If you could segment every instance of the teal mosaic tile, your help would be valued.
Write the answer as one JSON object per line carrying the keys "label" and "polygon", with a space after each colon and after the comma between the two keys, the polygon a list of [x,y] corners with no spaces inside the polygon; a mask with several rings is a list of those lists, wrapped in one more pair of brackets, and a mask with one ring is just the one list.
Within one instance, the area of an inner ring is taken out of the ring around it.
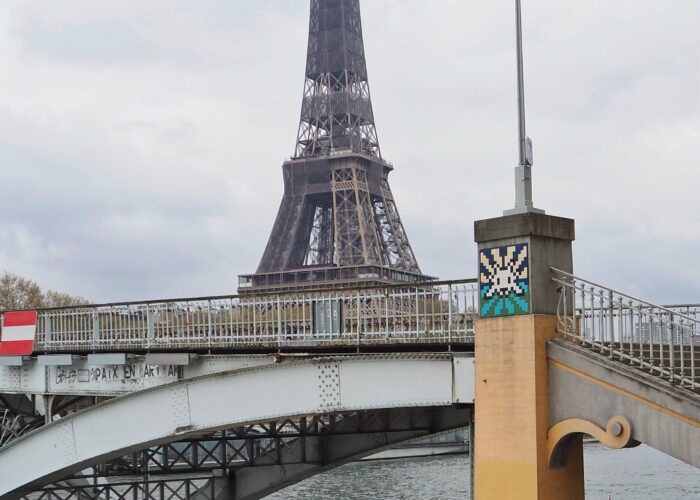
{"label": "teal mosaic tile", "polygon": [[479,280],[480,286],[480,316],[484,318],[517,315],[530,313],[529,253],[527,243],[482,249],[479,256],[480,264]]}

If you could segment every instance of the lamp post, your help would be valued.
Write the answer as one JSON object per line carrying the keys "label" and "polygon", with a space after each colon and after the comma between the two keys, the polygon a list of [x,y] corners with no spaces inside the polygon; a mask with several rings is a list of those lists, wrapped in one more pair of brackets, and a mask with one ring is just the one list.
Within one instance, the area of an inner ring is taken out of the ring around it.
{"label": "lamp post", "polygon": [[[515,207],[500,217],[474,221],[474,238],[478,246],[479,316],[475,324],[475,405],[474,452],[471,459],[474,464],[473,490],[477,498],[496,498],[500,500],[585,500],[582,440],[579,433],[569,437],[565,452],[567,456],[561,467],[551,467],[548,434],[556,414],[551,409],[558,410],[567,404],[557,392],[556,381],[549,385],[554,368],[547,356],[549,341],[561,336],[557,330],[560,293],[551,268],[557,268],[573,274],[572,243],[575,237],[574,220],[546,214],[533,206],[531,181],[532,147],[525,128],[524,84],[521,17],[521,0],[516,0],[517,38],[519,163],[515,170]],[[515,459],[517,463],[517,474],[513,474]]]}
{"label": "lamp post", "polygon": [[533,163],[532,142],[526,134],[524,88],[523,54],[522,41],[521,0],[515,0],[516,12],[516,41],[517,75],[518,105],[518,125],[519,163],[515,170],[515,209],[505,210],[504,215],[509,215],[532,212],[537,214],[545,211],[534,208],[532,197],[532,180],[531,171]]}

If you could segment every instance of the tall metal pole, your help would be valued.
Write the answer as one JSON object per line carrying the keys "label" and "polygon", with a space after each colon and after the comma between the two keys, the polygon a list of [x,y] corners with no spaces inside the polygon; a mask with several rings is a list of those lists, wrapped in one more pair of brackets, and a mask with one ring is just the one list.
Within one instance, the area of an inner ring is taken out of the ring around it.
{"label": "tall metal pole", "polygon": [[516,42],[518,109],[518,131],[519,163],[515,170],[515,208],[504,212],[504,215],[508,215],[531,212],[538,213],[544,213],[544,211],[534,208],[532,197],[532,185],[531,168],[533,163],[532,142],[526,134],[525,113],[524,79],[522,35],[521,0],[515,0],[516,14]]}
{"label": "tall metal pole", "polygon": [[516,0],[516,35],[517,79],[518,100],[519,152],[519,166],[527,165],[528,159],[527,142],[528,138],[526,134],[525,112],[524,79],[523,62],[522,33],[521,0]]}

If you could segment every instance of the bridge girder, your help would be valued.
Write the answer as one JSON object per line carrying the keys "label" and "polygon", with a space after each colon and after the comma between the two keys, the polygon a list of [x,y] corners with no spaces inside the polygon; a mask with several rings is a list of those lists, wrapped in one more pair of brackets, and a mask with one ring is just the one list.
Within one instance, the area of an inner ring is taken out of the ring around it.
{"label": "bridge girder", "polygon": [[[380,409],[427,407],[451,407],[456,404],[473,404],[473,358],[443,354],[394,354],[396,355],[331,357],[291,362],[240,370],[187,380],[114,399],[54,422],[0,450],[0,495],[13,498],[68,477],[92,465],[150,447],[244,425],[296,417]],[[355,451],[343,460],[349,460],[371,453],[372,449]],[[397,435],[395,442],[418,437],[407,430],[405,435]],[[304,477],[315,473],[307,469]]]}
{"label": "bridge girder", "polygon": [[700,448],[696,447],[700,440],[700,395],[675,385],[635,368],[564,340],[555,340],[548,343],[548,354],[550,389],[549,400],[551,465],[558,466],[566,461],[567,440],[582,433],[591,434],[608,446],[614,448],[631,447],[641,442],[700,469]]}
{"label": "bridge girder", "polygon": [[455,412],[451,406],[446,412],[439,407],[418,407],[360,411],[288,418],[230,429],[210,435],[186,439],[149,448],[93,467],[95,474],[77,474],[76,478],[141,476],[146,475],[152,476],[182,473],[192,474],[213,471],[226,471],[248,467],[300,463],[324,464],[338,458],[319,445],[325,438],[356,437],[363,435],[371,435],[376,443],[381,443],[385,435],[409,432],[419,437],[451,429],[456,425],[462,424],[463,411]]}

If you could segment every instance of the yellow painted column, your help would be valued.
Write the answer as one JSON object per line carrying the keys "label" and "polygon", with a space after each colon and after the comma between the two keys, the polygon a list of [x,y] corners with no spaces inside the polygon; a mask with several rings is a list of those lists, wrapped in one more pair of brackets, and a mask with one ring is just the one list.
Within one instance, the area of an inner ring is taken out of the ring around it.
{"label": "yellow painted column", "polygon": [[546,354],[546,343],[555,333],[556,317],[549,315],[522,315],[516,316],[491,318],[479,320],[476,326],[476,378],[475,486],[476,500],[555,500],[576,500],[584,498],[583,454],[580,440],[573,445],[565,468],[550,469],[547,454],[547,432],[549,425],[548,372]]}
{"label": "yellow painted column", "polygon": [[572,242],[574,238],[574,220],[541,214],[524,213],[475,222],[475,239],[479,246],[479,319],[475,326],[475,397],[474,484],[476,500],[582,500],[585,495],[581,438],[572,440],[564,467],[549,468],[547,435],[550,425],[547,350],[547,342],[556,335],[557,286],[552,280],[551,267],[572,272]]}

